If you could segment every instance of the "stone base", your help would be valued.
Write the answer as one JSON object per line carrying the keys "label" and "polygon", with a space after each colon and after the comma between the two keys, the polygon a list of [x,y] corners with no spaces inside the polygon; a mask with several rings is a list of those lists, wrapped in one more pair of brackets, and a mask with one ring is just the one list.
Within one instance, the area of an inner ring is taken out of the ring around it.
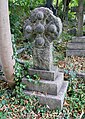
{"label": "stone base", "polygon": [[83,37],[74,37],[72,38],[72,42],[76,43],[74,42],[76,42],[80,43],[78,42],[83,43],[85,43],[85,36],[81,36]]}
{"label": "stone base", "polygon": [[26,89],[32,91],[36,91],[41,92],[45,94],[57,95],[63,83],[64,75],[64,74],[59,72],[58,75],[58,76],[55,80],[55,81],[42,80],[42,78],[39,82],[39,84],[32,83],[35,81],[33,79],[33,82],[29,82],[27,78],[23,78],[22,81],[25,85],[26,83]]}
{"label": "stone base", "polygon": [[58,72],[58,68],[56,67],[55,67],[50,71],[43,70],[29,69],[29,74],[32,75],[37,74],[41,78],[38,84],[36,84],[35,85],[34,80],[32,82],[28,82],[30,81],[26,78],[23,78],[22,81],[25,85],[26,83],[26,87],[25,92],[27,95],[34,95],[38,97],[41,104],[45,104],[49,106],[50,109],[55,109],[57,108],[62,109],[63,105],[64,97],[67,90],[68,84],[68,82],[63,80],[64,78],[64,74],[62,72]]}
{"label": "stone base", "polygon": [[71,42],[68,42],[67,46],[66,55],[69,56],[85,56],[85,36],[81,36],[83,37],[73,37]]}
{"label": "stone base", "polygon": [[85,50],[74,50],[68,49],[70,50],[66,50],[66,56],[77,56],[84,57],[85,55]]}
{"label": "stone base", "polygon": [[43,93],[38,93],[30,91],[25,91],[25,95],[26,94],[31,96],[34,95],[39,98],[39,102],[42,104],[46,104],[49,108],[49,109],[53,110],[51,109],[56,109],[57,108],[61,110],[63,106],[64,98],[66,91],[67,91],[68,83],[67,81],[64,81],[60,90],[57,96],[51,95],[45,94],[47,95],[41,94]]}
{"label": "stone base", "polygon": [[51,71],[44,70],[30,69],[29,69],[28,73],[29,71],[29,75],[33,75],[37,74],[41,79],[48,80],[55,80],[58,74],[58,68],[57,67],[53,67]]}
{"label": "stone base", "polygon": [[67,47],[70,49],[79,50],[83,49],[81,50],[85,50],[85,43],[79,42],[81,43],[77,42],[68,42]]}

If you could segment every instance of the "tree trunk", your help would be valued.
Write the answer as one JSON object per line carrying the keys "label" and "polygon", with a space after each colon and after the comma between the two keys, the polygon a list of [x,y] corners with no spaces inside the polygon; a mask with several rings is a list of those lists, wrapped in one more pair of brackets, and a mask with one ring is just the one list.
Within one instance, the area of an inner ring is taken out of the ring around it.
{"label": "tree trunk", "polygon": [[53,0],[47,0],[46,4],[47,6],[48,9],[49,7],[49,10],[53,2]]}
{"label": "tree trunk", "polygon": [[15,65],[15,62],[13,58],[12,59],[13,53],[11,38],[11,34],[10,30],[9,15],[8,4],[8,0],[0,0],[0,56],[1,60],[4,73],[7,81],[9,85],[9,86],[13,86],[14,85],[14,81],[13,78],[14,80],[14,76],[13,73],[14,75],[14,70],[13,66]]}
{"label": "tree trunk", "polygon": [[83,36],[83,4],[84,0],[79,0],[78,3],[78,11],[77,15],[78,19],[78,27],[77,36]]}

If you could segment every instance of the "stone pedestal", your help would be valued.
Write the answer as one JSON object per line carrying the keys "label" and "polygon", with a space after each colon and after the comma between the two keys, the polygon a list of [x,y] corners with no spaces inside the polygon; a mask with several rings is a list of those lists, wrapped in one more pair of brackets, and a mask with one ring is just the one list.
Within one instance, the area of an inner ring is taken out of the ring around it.
{"label": "stone pedestal", "polygon": [[32,91],[27,91],[26,89],[25,94],[33,96],[37,96],[38,97],[41,104],[44,104],[48,106],[50,110],[51,109],[52,110],[57,108],[61,110],[63,106],[64,98],[67,90],[68,82],[66,81],[64,82],[63,82],[62,86],[58,94],[56,95],[45,94]]}
{"label": "stone pedestal", "polygon": [[85,36],[81,36],[83,37],[73,37],[71,42],[68,42],[67,45],[66,56],[82,56],[80,57],[85,56]]}
{"label": "stone pedestal", "polygon": [[64,81],[64,74],[60,72],[58,72],[58,70],[53,71],[37,70],[33,69],[29,69],[29,74],[32,75],[36,74],[41,77],[41,78],[38,84],[35,84],[33,79],[32,83],[31,81],[30,83],[27,78],[23,78],[22,81],[25,85],[26,83],[26,88],[25,93],[28,95],[34,95],[38,97],[41,104],[45,104],[49,106],[50,109],[55,109],[57,108],[62,109],[65,95],[66,91],[67,91],[68,83],[67,81]]}
{"label": "stone pedestal", "polygon": [[41,104],[46,104],[48,105],[50,109],[55,109],[57,108],[62,109],[63,105],[64,98],[67,88],[68,84],[69,83],[63,80],[64,78],[63,73],[58,72],[58,67],[55,67],[53,64],[53,57],[52,52],[53,44],[53,40],[57,40],[62,31],[62,24],[60,18],[57,17],[53,15],[52,11],[47,8],[41,7],[42,8],[37,8],[33,10],[29,18],[25,21],[24,26],[24,30],[25,38],[29,40],[30,42],[32,39],[33,45],[34,45],[32,51],[33,49],[33,68],[29,69],[28,74],[32,76],[33,75],[38,75],[40,78],[39,84],[32,83],[35,81],[30,82],[25,78],[23,78],[22,82],[26,84],[26,88],[25,93],[28,95],[35,95],[38,97]]}
{"label": "stone pedestal", "polygon": [[34,69],[32,68],[28,70],[28,73],[31,75],[37,74],[41,79],[52,80],[54,81],[56,78],[58,74],[58,67],[52,67],[52,69],[50,71],[46,70],[42,70]]}

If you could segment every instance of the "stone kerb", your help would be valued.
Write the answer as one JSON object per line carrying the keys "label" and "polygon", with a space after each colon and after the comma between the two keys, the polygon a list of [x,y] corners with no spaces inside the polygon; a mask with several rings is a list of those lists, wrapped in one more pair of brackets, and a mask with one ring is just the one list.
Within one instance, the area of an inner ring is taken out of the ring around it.
{"label": "stone kerb", "polygon": [[72,37],[72,40],[71,41],[67,43],[67,47],[66,54],[68,56],[81,56],[79,57],[85,56],[85,36],[81,36],[83,37]]}

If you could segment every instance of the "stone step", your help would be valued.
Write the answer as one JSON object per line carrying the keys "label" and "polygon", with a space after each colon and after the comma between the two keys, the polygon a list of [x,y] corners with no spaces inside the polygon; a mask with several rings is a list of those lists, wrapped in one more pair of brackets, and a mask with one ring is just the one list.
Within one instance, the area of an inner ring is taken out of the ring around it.
{"label": "stone step", "polygon": [[43,70],[39,70],[31,68],[30,68],[28,72],[30,76],[31,75],[35,75],[35,74],[39,76],[41,79],[52,80],[52,81],[55,80],[58,74],[58,67],[56,67],[54,66],[51,71]]}
{"label": "stone step", "polygon": [[64,74],[59,72],[58,75],[58,76],[55,81],[42,80],[42,78],[39,82],[39,84],[32,83],[35,81],[33,79],[33,82],[29,82],[27,78],[23,78],[22,81],[25,85],[26,83],[26,90],[35,91],[41,92],[46,94],[57,95],[62,85],[64,77]]}
{"label": "stone step", "polygon": [[83,37],[72,37],[72,42],[78,42],[85,43],[85,36],[81,36]]}
{"label": "stone step", "polygon": [[42,93],[30,91],[26,91],[25,89],[25,94],[32,96],[35,95],[37,98],[38,96],[39,102],[39,103],[44,104],[46,104],[52,111],[52,109],[56,109],[57,108],[61,110],[63,106],[64,98],[66,91],[67,91],[68,83],[67,81],[64,81],[60,90],[57,96],[51,95],[47,95],[49,94],[45,95]]}
{"label": "stone step", "polygon": [[73,49],[81,50],[85,50],[85,43],[79,42],[74,43],[76,42],[70,42],[67,44],[67,48],[70,49],[75,50]]}
{"label": "stone step", "polygon": [[66,49],[66,56],[81,56],[81,57],[85,56],[85,50],[72,50],[68,49],[67,51]]}

